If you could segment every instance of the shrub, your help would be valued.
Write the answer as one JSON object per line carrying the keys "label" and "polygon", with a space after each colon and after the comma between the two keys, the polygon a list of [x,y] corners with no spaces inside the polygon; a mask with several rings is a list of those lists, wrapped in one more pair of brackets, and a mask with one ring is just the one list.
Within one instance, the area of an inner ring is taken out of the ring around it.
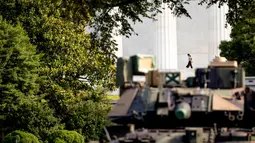
{"label": "shrub", "polygon": [[17,130],[15,131],[14,131],[10,133],[4,138],[3,143],[18,143],[16,142],[21,143],[40,143],[37,137],[30,133],[25,132]]}
{"label": "shrub", "polygon": [[57,130],[59,131],[54,131],[50,136],[48,141],[51,143],[84,143],[84,137],[80,134],[75,131],[61,130]]}

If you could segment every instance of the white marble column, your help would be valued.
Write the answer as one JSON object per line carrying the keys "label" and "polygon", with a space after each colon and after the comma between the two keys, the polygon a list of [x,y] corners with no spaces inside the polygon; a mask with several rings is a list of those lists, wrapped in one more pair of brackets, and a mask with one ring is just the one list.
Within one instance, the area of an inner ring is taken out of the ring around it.
{"label": "white marble column", "polygon": [[226,23],[226,14],[228,11],[228,6],[226,5],[224,5],[220,8],[218,8],[218,5],[213,5],[209,10],[208,16],[209,24],[208,26],[210,31],[208,36],[209,40],[208,53],[209,56],[208,57],[209,63],[215,56],[219,56],[220,54],[219,46],[222,40],[230,40],[230,37],[231,29],[230,25],[227,25],[227,28],[225,27]]}
{"label": "white marble column", "polygon": [[114,41],[115,39],[117,46],[117,51],[115,51],[115,55],[118,57],[123,57],[123,51],[122,40],[122,36],[120,35],[116,35],[112,34],[113,38]]}
{"label": "white marble column", "polygon": [[157,68],[162,69],[176,69],[178,68],[177,55],[177,42],[176,23],[176,17],[174,17],[170,10],[165,3],[161,6],[165,8],[162,12],[161,14],[158,14],[157,19],[155,30],[156,30],[156,40],[154,48],[154,52],[156,56],[156,58]]}

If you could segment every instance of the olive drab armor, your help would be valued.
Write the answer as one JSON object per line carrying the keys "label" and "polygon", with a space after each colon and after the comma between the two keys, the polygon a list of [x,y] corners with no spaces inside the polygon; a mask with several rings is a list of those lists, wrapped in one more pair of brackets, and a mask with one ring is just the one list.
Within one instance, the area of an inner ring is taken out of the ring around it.
{"label": "olive drab armor", "polygon": [[[116,141],[123,142],[136,142],[141,141],[161,143],[161,141],[178,143],[185,142],[190,142],[199,143],[204,142],[209,143],[229,141],[248,141],[255,140],[255,133],[237,130],[237,128],[251,128],[255,126],[255,111],[246,107],[245,90],[245,74],[244,69],[238,66],[236,61],[228,61],[222,57],[217,57],[210,63],[208,67],[195,69],[195,77],[190,77],[185,81],[181,81],[181,72],[175,71],[162,71],[159,69],[155,69],[152,58],[148,58],[144,59],[144,56],[138,55],[130,57],[131,61],[129,67],[132,74],[126,74],[123,64],[118,64],[122,78],[121,82],[133,80],[130,78],[123,78],[123,75],[146,75],[146,84],[143,86],[130,86],[124,89],[117,104],[116,103],[107,116],[112,122],[123,125],[127,125],[131,127],[130,132],[123,130],[124,136],[117,137]],[[117,132],[123,131],[118,129]],[[139,128],[136,131],[135,127]],[[120,62],[124,63],[122,59]]]}
{"label": "olive drab armor", "polygon": [[123,57],[117,59],[117,73],[116,84],[118,87],[123,86],[125,82],[130,82],[132,81],[133,73],[132,66],[132,62],[130,58],[125,57],[121,58]]}
{"label": "olive drab armor", "polygon": [[132,82],[135,75],[143,75],[147,74],[147,72],[155,68],[156,67],[155,62],[155,57],[151,55],[146,55],[139,54],[129,57],[118,58],[117,63],[117,72],[116,85],[119,87],[123,86],[126,82]]}
{"label": "olive drab armor", "polygon": [[216,57],[210,64],[208,67],[209,68],[202,68],[196,69],[196,74],[198,86],[202,88],[205,87],[213,89],[219,89],[217,88],[223,89],[242,88],[244,88],[245,73],[243,68],[239,68],[237,65],[236,61],[226,61],[226,59],[222,57]]}

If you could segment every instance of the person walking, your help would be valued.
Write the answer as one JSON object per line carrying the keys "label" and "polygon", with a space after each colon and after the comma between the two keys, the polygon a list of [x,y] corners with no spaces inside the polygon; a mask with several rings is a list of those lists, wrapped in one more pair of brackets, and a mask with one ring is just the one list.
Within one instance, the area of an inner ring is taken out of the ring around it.
{"label": "person walking", "polygon": [[191,69],[193,69],[192,62],[192,58],[190,54],[187,54],[188,58],[188,63],[186,67],[187,68],[191,67]]}

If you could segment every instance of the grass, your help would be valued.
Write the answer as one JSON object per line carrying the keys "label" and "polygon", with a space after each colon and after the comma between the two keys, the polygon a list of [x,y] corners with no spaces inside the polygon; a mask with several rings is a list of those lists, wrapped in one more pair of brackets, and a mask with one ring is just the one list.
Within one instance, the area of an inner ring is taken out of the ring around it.
{"label": "grass", "polygon": [[119,100],[119,95],[107,95],[107,98],[110,100]]}

